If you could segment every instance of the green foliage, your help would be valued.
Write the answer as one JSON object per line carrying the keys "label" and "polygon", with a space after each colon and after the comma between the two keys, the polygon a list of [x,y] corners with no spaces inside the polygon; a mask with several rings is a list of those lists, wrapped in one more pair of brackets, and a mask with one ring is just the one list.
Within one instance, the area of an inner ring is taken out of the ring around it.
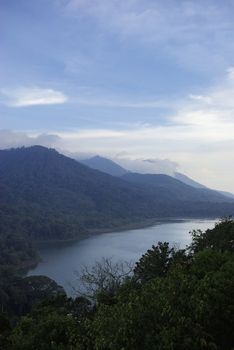
{"label": "green foliage", "polygon": [[34,350],[68,349],[72,348],[72,333],[75,333],[76,325],[75,319],[71,316],[62,314],[55,312],[49,313],[46,309],[44,314],[41,313],[38,317],[27,316],[22,319],[20,327],[16,327],[16,328],[11,337],[11,343],[12,347],[16,350],[29,350],[36,349]]}
{"label": "green foliage", "polygon": [[191,250],[195,252],[205,249],[209,248],[221,251],[229,251],[234,253],[234,221],[230,218],[224,218],[218,223],[216,223],[215,228],[211,230],[209,229],[204,232],[200,231],[200,230],[192,232],[192,237],[193,241],[191,246]]}
{"label": "green foliage", "polygon": [[[107,302],[108,296],[108,290],[104,287],[103,291],[99,289],[97,296],[99,303],[92,304],[84,298],[74,300],[63,297],[53,299],[42,304],[20,321],[14,330],[10,333],[5,341],[9,349],[20,350],[45,350],[49,349],[72,350],[201,350],[232,350],[234,346],[234,335],[233,331],[234,317],[234,255],[231,243],[234,238],[234,221],[229,219],[218,223],[214,229],[194,234],[191,246],[186,251],[168,247],[168,243],[161,243],[157,246],[153,246],[138,262],[131,278],[123,279],[114,290],[110,290],[110,298],[111,302]],[[96,282],[100,276],[96,274]],[[104,292],[106,298],[102,298]]]}
{"label": "green foliage", "polygon": [[182,263],[188,260],[186,253],[185,255],[185,250],[176,251],[174,247],[170,248],[169,243],[165,242],[158,242],[158,246],[152,246],[152,249],[148,250],[147,253],[142,256],[140,260],[136,264],[134,271],[134,275],[136,279],[142,281],[140,282],[145,282],[155,277],[165,276],[172,264]]}
{"label": "green foliage", "polygon": [[[182,251],[176,251],[165,243],[161,243],[147,252],[136,265],[133,278],[137,278],[138,284],[128,283],[127,288],[123,287],[118,292],[113,305],[100,305],[90,326],[92,333],[94,349],[109,349],[113,350],[122,349],[128,350],[139,349],[152,350],[150,349],[187,350],[214,349],[231,350],[234,345],[234,335],[232,330],[234,322],[234,255],[230,249],[230,243],[234,238],[234,224],[232,220],[224,220],[216,226],[214,230],[208,230],[204,233],[200,233],[199,243],[212,237],[212,245],[204,246],[208,248],[196,249],[196,254],[190,254],[196,243],[196,236],[188,250],[189,254]],[[220,250],[220,241],[223,246]],[[215,236],[211,236],[214,231]]]}
{"label": "green foliage", "polygon": [[20,267],[22,268],[33,263],[38,258],[37,254],[29,240],[27,240],[18,234],[19,235],[13,234],[9,234],[5,233],[5,234],[0,235],[0,249],[1,253],[0,258],[0,271],[7,266],[15,268]]}
{"label": "green foliage", "polygon": [[234,302],[233,298],[234,286],[234,256],[226,257],[217,269],[217,253],[208,251],[210,265],[201,277],[199,269],[201,265],[207,263],[206,251],[199,256],[199,264],[192,265],[185,269],[178,265],[173,268],[163,277],[157,277],[143,284],[141,288],[130,290],[127,297],[120,293],[117,297],[117,302],[111,306],[103,305],[98,309],[92,326],[95,349],[127,349],[131,350],[136,349],[179,349],[231,349],[234,344],[234,336],[232,330],[234,322]]}
{"label": "green foliage", "polygon": [[23,270],[30,266],[34,265],[38,260],[38,256],[31,243],[27,240],[19,235],[13,234],[7,234],[0,236],[0,305],[0,312],[6,312],[9,316],[14,318],[15,314],[20,314],[16,305],[21,306],[25,301],[25,296],[24,291],[22,294],[22,289],[17,287],[17,283],[21,279],[19,275],[19,270]]}
{"label": "green foliage", "polygon": [[[213,191],[195,189],[167,176],[160,175],[156,176],[135,174],[128,174],[122,179],[91,169],[71,159],[60,154],[54,150],[38,146],[0,151],[0,237],[9,233],[36,240],[61,240],[72,239],[85,236],[89,230],[98,229],[110,229],[129,224],[139,223],[143,220],[159,217],[176,217],[180,216],[195,217],[215,217],[234,212],[234,201]],[[142,181],[130,181],[129,177],[140,177]]]}
{"label": "green foliage", "polygon": [[14,330],[8,340],[8,345],[15,350],[66,350],[84,350],[88,349],[85,344],[89,342],[88,336],[86,335],[87,331],[85,323],[84,313],[87,319],[90,310],[90,306],[88,302],[80,298],[74,300],[61,296],[62,297],[53,298],[44,302],[39,307],[35,308],[31,314],[25,317],[23,317],[20,323]]}

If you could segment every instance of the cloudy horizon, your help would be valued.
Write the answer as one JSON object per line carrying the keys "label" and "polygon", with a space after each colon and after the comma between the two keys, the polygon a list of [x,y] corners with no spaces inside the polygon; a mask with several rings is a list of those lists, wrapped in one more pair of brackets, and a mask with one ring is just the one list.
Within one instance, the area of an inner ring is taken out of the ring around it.
{"label": "cloudy horizon", "polygon": [[174,168],[207,186],[216,189],[234,192],[233,174],[234,168],[234,44],[232,39],[234,34],[234,2],[201,1],[149,0],[51,0],[36,2],[21,0],[11,2],[4,0],[0,3],[1,17],[1,50],[2,54],[0,92],[0,149],[37,144],[55,148],[66,153],[97,154],[124,162],[139,161],[147,167],[145,160],[155,160],[155,171],[164,165],[169,173]]}

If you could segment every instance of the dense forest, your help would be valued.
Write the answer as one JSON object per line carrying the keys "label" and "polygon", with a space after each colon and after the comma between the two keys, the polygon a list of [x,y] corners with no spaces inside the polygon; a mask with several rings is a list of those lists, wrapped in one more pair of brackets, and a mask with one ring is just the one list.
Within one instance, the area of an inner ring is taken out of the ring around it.
{"label": "dense forest", "polygon": [[[64,294],[45,300],[39,304],[35,304],[30,313],[22,317],[16,324],[9,321],[8,313],[2,313],[0,320],[0,339],[1,349],[8,350],[48,350],[52,349],[67,350],[143,350],[161,349],[166,350],[198,350],[203,349],[230,350],[234,349],[234,335],[233,331],[234,313],[234,221],[230,219],[225,219],[216,224],[215,228],[204,232],[198,231],[192,232],[192,244],[185,249],[179,250],[169,246],[166,242],[157,244],[147,251],[135,265],[131,274],[119,280],[118,271],[113,274],[104,269],[105,274],[96,275],[96,290],[94,289],[93,298],[80,296],[75,299],[67,298]],[[100,276],[105,279],[105,283],[97,283]]]}
{"label": "dense forest", "polygon": [[127,224],[138,224],[148,220],[165,217],[220,217],[234,214],[234,200],[222,195],[217,192],[206,189],[196,189],[166,175],[151,175],[129,174],[118,178],[90,168],[74,160],[60,154],[54,150],[39,146],[34,147],[5,150],[0,151],[0,237],[10,234],[17,235],[27,240],[63,240],[83,237],[93,230],[120,228]]}

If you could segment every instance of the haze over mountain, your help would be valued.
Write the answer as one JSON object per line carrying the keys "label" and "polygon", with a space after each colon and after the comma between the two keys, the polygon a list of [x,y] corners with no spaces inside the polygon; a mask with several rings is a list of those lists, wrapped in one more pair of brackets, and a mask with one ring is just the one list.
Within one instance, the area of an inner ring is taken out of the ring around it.
{"label": "haze over mountain", "polygon": [[178,166],[175,162],[170,161],[166,159],[131,159],[118,157],[113,159],[97,155],[93,157],[87,157],[84,159],[78,158],[75,156],[70,156],[85,164],[92,168],[108,173],[115,176],[120,176],[124,174],[129,172],[140,173],[150,173],[165,174],[171,176],[173,176]]}
{"label": "haze over mountain", "polygon": [[[100,156],[96,156],[80,161],[85,164],[91,168],[97,169],[106,173],[116,176],[121,176],[130,172],[132,171],[130,171],[125,169],[118,164],[112,160]],[[171,176],[187,185],[191,186],[198,189],[208,189],[207,187],[198,182],[183,174],[176,171],[171,171]],[[215,191],[225,196],[234,199],[234,195],[231,193],[223,191]],[[146,170],[142,167],[140,172],[139,173],[143,172],[146,173]],[[162,174],[168,175],[164,172],[162,167],[159,168],[162,169]],[[131,161],[132,164],[135,161]]]}
{"label": "haze over mountain", "polygon": [[197,189],[167,175],[161,174],[147,174],[129,173],[120,177],[128,181],[134,183],[140,184],[147,187],[154,193],[162,198],[175,201],[189,201],[193,202],[200,201],[215,202],[232,201],[221,194],[219,192],[204,188],[199,188]]}
{"label": "haze over mountain", "polygon": [[80,160],[80,162],[90,167],[91,168],[101,171],[114,176],[121,176],[129,172],[118,164],[109,159],[97,155],[88,159]]}
{"label": "haze over mountain", "polygon": [[1,223],[0,230],[1,234],[15,231],[37,240],[60,239],[66,239],[86,235],[88,230],[95,229],[111,229],[128,224],[143,222],[147,219],[170,217],[215,217],[234,213],[234,201],[214,191],[203,189],[196,189],[166,175],[144,175],[128,173],[120,177],[115,177],[90,168],[53,150],[38,146],[0,151],[0,211]]}
{"label": "haze over mountain", "polygon": [[[207,190],[207,187],[203,185],[183,174],[176,172],[175,171],[174,176],[175,178],[193,187],[198,188],[206,188]],[[231,193],[226,191],[217,191],[223,195],[228,197],[234,199],[234,194]]]}
{"label": "haze over mountain", "polygon": [[176,179],[181,181],[186,184],[196,188],[207,188],[207,187],[194,180],[187,176],[181,173],[177,172],[176,173],[175,171],[174,176]]}

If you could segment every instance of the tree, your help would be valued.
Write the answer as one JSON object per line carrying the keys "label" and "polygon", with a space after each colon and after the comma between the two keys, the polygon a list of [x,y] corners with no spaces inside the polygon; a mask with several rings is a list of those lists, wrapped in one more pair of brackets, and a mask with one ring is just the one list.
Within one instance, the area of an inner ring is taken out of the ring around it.
{"label": "tree", "polygon": [[83,296],[94,302],[98,301],[99,302],[106,300],[106,302],[110,302],[111,299],[115,294],[120,287],[130,276],[132,274],[133,268],[132,264],[128,262],[113,262],[111,258],[102,258],[101,261],[97,262],[91,267],[84,266],[81,273],[76,273],[80,287],[78,288],[80,289],[74,288],[76,294]]}
{"label": "tree", "polygon": [[191,232],[192,238],[192,243],[189,249],[193,252],[197,252],[205,249],[209,249],[209,248],[221,251],[228,251],[234,253],[234,220],[230,217],[226,218],[222,218],[219,222],[215,224],[215,229],[209,229],[204,232],[200,230],[196,230]]}
{"label": "tree", "polygon": [[173,247],[170,247],[168,242],[158,242],[158,246],[154,246],[145,253],[136,264],[134,270],[134,277],[142,283],[146,282],[156,277],[161,277],[166,275],[172,264],[182,263],[188,260],[188,255],[187,257],[184,250],[177,250]]}

